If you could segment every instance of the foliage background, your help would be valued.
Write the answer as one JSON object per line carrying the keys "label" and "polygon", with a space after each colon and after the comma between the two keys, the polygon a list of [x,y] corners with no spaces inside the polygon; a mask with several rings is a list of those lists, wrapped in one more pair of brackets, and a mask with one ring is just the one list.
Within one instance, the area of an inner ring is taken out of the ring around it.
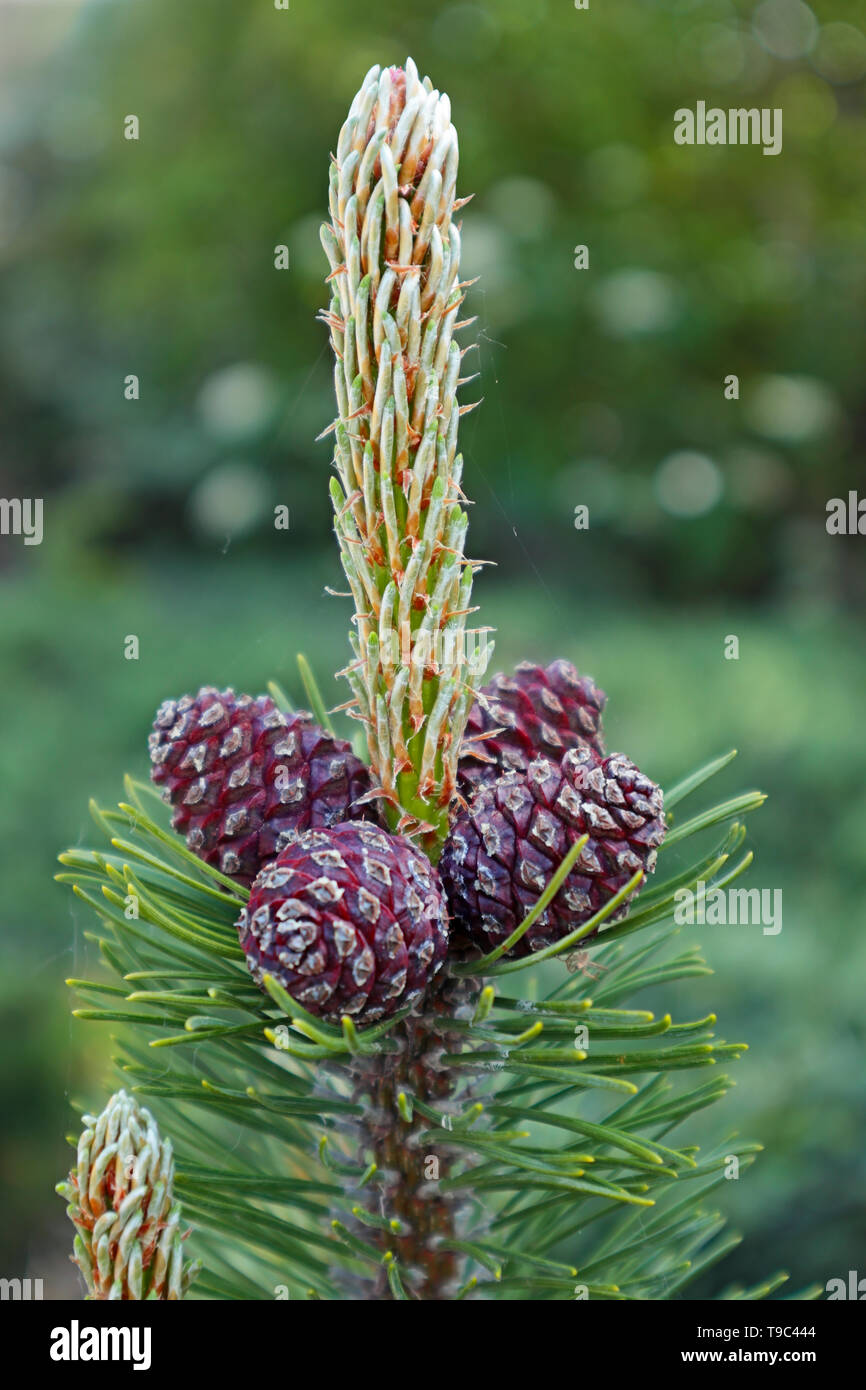
{"label": "foliage background", "polygon": [[[55,851],[87,835],[86,798],[117,799],[122,771],[145,772],[144,736],[158,701],[208,681],[258,691],[271,675],[294,687],[292,654],[304,649],[324,676],[344,659],[346,610],[322,590],[340,581],[327,501],[328,446],[313,439],[333,415],[325,335],[313,318],[323,296],[318,224],[325,208],[327,157],[352,94],[371,63],[413,57],[451,97],[461,139],[466,274],[483,276],[469,303],[479,318],[482,408],[463,424],[474,553],[497,561],[478,584],[484,619],[499,627],[496,667],[565,654],[609,691],[608,736],[661,781],[732,745],[742,751],[727,788],[759,783],[772,798],[751,829],[759,859],[750,884],[784,890],[784,929],[776,938],[747,927],[702,928],[715,979],[684,984],[673,999],[681,1011],[717,1009],[725,1036],[750,1042],[725,1119],[768,1146],[760,1162],[724,1193],[726,1210],[748,1238],[700,1293],[786,1265],[797,1287],[862,1267],[866,1242],[863,1058],[864,903],[864,538],[826,535],[826,501],[862,484],[866,33],[856,0],[630,0],[577,13],[568,0],[406,5],[404,0],[293,0],[287,13],[265,0],[2,0],[0,75],[0,407],[4,421],[0,494],[45,497],[45,542],[38,548],[0,537],[0,846],[3,852],[0,1178],[6,1195],[0,1273],[44,1276],[50,1298],[74,1293],[67,1224],[52,1185],[67,1168],[68,1098],[104,1099],[108,1035],[71,1021],[63,977],[77,972],[85,923],[51,881]],[[681,148],[672,144],[672,111],[697,102],[784,108],[784,150]],[[271,527],[276,503],[290,506],[290,532]],[[140,375],[141,400],[123,400],[123,377]],[[140,116],[139,143],[121,138],[126,114]],[[275,244],[289,245],[291,270],[274,270]],[[726,635],[740,636],[740,661],[722,659]],[[590,246],[589,272],[572,268],[577,243]],[[741,400],[725,401],[722,381],[740,375]],[[590,531],[574,530],[574,507],[590,506]],[[126,635],[140,637],[140,661],[123,660]]]}

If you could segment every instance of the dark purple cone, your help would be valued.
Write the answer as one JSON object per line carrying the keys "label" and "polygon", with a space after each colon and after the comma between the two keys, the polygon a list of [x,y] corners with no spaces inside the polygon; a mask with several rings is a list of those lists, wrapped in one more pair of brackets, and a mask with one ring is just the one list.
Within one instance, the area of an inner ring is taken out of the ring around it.
{"label": "dark purple cone", "polygon": [[406,839],[359,821],[301,834],[255,880],[249,902],[238,920],[239,937],[253,978],[260,984],[263,973],[269,973],[309,1012],[337,1022],[346,1013],[363,1027],[417,1003],[442,964],[448,944],[447,916],[439,876],[426,856]]}
{"label": "dark purple cone", "polygon": [[[519,664],[512,677],[499,673],[478,693],[486,698],[486,706],[480,697],[472,707],[464,738],[459,768],[460,788],[467,797],[477,787],[493,780],[507,771],[525,772],[533,758],[545,756],[558,762],[569,748],[589,746],[603,757],[602,713],[607,697],[589,677],[581,676],[570,662],[560,659],[543,668],[528,662]],[[480,741],[473,737],[499,728],[504,730]]]}
{"label": "dark purple cone", "polygon": [[261,867],[281,849],[291,834],[313,827],[327,827],[350,818],[379,819],[373,805],[357,806],[358,799],[371,789],[370,775],[346,741],[332,737],[305,712],[283,714],[268,696],[253,697],[205,686],[195,695],[164,702],[157,714],[150,740],[152,779],[174,809],[172,826],[186,836],[187,844],[201,859],[248,887]]}
{"label": "dark purple cone", "polygon": [[[513,950],[517,957],[555,943],[586,922],[641,868],[653,872],[657,850],[665,833],[662,791],[621,753],[601,759],[588,747],[568,751],[560,762],[537,758],[525,774],[508,773],[476,793],[467,809],[456,817],[439,865],[453,919],[452,930],[460,929],[485,952],[499,945],[517,928],[537,901],[572,844],[587,832],[591,838],[556,896]],[[607,922],[625,914],[624,905]]]}

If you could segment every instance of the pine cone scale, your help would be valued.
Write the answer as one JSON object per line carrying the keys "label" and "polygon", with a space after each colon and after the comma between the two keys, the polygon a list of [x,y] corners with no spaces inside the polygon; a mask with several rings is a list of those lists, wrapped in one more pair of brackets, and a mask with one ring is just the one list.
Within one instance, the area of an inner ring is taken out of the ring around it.
{"label": "pine cone scale", "polygon": [[498,674],[481,690],[470,712],[459,765],[460,787],[465,795],[507,771],[525,772],[533,759],[542,756],[559,761],[568,749],[589,745],[602,757],[604,750],[601,721],[606,695],[587,677],[582,677],[568,661],[558,660],[544,668],[525,661],[516,668],[513,678]]}
{"label": "pine cone scale", "polygon": [[368,771],[344,740],[336,739],[319,727],[308,713],[283,714],[267,696],[253,697],[205,687],[195,696],[165,702],[157,714],[150,742],[153,781],[174,808],[173,827],[186,836],[189,849],[247,887],[263,865],[281,849],[288,836],[300,830],[330,826],[348,818],[376,820],[375,808],[355,804],[372,789]]}

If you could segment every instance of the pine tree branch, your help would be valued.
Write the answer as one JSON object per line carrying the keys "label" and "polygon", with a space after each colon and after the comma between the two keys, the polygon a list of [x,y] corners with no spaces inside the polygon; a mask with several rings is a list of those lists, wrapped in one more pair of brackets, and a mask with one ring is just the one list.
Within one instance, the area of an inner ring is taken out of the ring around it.
{"label": "pine tree branch", "polygon": [[[714,1016],[682,1022],[629,1006],[637,991],[707,972],[696,947],[671,953],[680,930],[671,924],[674,891],[694,887],[715,865],[714,883],[725,882],[731,849],[741,844],[742,828],[736,821],[720,845],[654,888],[654,899],[587,943],[587,961],[599,975],[571,974],[530,1000],[496,992],[498,982],[467,975],[465,1003],[448,1014],[440,1097],[421,1093],[409,1074],[380,1095],[384,1123],[449,1164],[433,1190],[462,1206],[462,1234],[443,1237],[441,1259],[454,1274],[453,1297],[573,1298],[575,1284],[586,1285],[590,1298],[668,1298],[729,1248],[706,1201],[730,1155],[750,1163],[755,1146],[733,1144],[702,1159],[667,1138],[684,1121],[724,1097],[730,1083],[723,1075],[682,1089],[675,1074],[741,1055],[742,1048],[713,1038]],[[88,934],[113,978],[70,981],[89,1005],[77,1015],[123,1026],[116,1063],[135,1092],[146,1096],[176,1140],[177,1187],[205,1268],[196,1297],[271,1297],[275,1286],[290,1286],[293,1296],[339,1298],[347,1278],[389,1297],[416,1297],[404,1250],[410,1224],[388,1205],[389,1178],[358,1146],[356,1123],[368,1114],[363,1069],[386,1078],[399,1062],[402,1017],[360,1032],[316,1020],[272,981],[268,996],[253,988],[232,947],[240,898],[143,809],[143,797],[133,811],[98,812],[95,819],[111,843],[120,820],[127,831],[119,848],[69,851],[60,876],[95,913],[99,927]],[[691,816],[684,841],[758,800],[750,794]],[[419,1037],[433,1038],[442,1022],[433,1015],[418,1020]],[[214,1241],[228,1242],[239,1262],[228,1266]],[[780,1285],[772,1280],[756,1287],[753,1296],[770,1296]],[[566,1244],[581,1251],[576,1261],[556,1259]],[[586,1114],[583,1099],[592,1096],[606,1113]],[[706,780],[691,778],[684,799]],[[573,1042],[576,1026],[586,1031],[579,1048]]]}

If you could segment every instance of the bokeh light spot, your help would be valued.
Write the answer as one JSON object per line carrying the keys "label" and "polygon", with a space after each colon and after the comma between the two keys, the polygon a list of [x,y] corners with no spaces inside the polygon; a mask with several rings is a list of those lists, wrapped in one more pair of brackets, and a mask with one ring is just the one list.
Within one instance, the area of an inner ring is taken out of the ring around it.
{"label": "bokeh light spot", "polygon": [[240,461],[227,461],[214,468],[200,482],[190,497],[189,512],[193,525],[204,537],[217,540],[242,537],[254,529],[262,520],[267,510],[270,494],[270,487],[267,477],[255,466]]}
{"label": "bokeh light spot", "polygon": [[724,484],[721,472],[714,460],[698,452],[683,450],[671,454],[659,464],[654,480],[654,488],[659,505],[671,515],[683,518],[692,518],[704,515],[713,509],[722,496]]}
{"label": "bokeh light spot", "polygon": [[833,22],[822,26],[813,58],[813,64],[822,77],[836,84],[844,84],[856,81],[866,75],[866,35],[859,29],[844,22]]}
{"label": "bokeh light spot", "polygon": [[837,422],[839,411],[834,395],[822,381],[803,375],[771,375],[759,382],[751,396],[745,403],[746,414],[749,421],[756,430],[767,437],[790,443],[805,442],[827,434]]}
{"label": "bokeh light spot", "polygon": [[207,379],[199,392],[198,407],[205,428],[212,436],[223,439],[239,439],[251,437],[266,428],[273,416],[276,407],[277,391],[275,379],[269,369],[257,363],[240,363],[218,370]]}
{"label": "bokeh light spot", "polygon": [[676,312],[676,301],[673,286],[667,277],[657,272],[644,269],[633,268],[619,271],[605,277],[599,284],[594,295],[594,304],[605,329],[615,337],[628,337],[654,333],[669,327],[674,320]]}
{"label": "bokeh light spot", "polygon": [[819,29],[818,21],[810,8],[801,0],[763,0],[753,15],[753,27],[760,41],[775,57],[786,60],[800,58],[809,53],[817,41]]}

